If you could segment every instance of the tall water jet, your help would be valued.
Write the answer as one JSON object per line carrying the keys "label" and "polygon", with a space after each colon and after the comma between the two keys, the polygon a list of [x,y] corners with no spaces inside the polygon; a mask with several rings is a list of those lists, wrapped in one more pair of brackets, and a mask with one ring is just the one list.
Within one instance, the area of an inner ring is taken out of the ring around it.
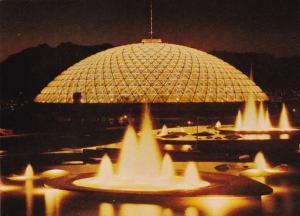
{"label": "tall water jet", "polygon": [[175,175],[173,164],[172,160],[169,154],[165,154],[163,158],[162,163],[160,175],[161,180],[164,181],[168,182],[172,181]]}
{"label": "tall water jet", "polygon": [[259,104],[259,106],[257,118],[257,129],[260,130],[267,130],[265,123],[265,114],[263,104],[261,101]]}
{"label": "tall water jet", "polygon": [[254,98],[252,94],[250,94],[246,103],[246,104],[243,116],[243,120],[242,129],[245,130],[253,130],[253,128],[256,128],[257,121],[256,106]]}
{"label": "tall water jet", "polygon": [[283,103],[281,112],[280,116],[279,125],[280,130],[285,131],[289,130],[293,127],[291,127],[287,111],[285,104],[284,105]]}
{"label": "tall water jet", "polygon": [[32,215],[33,199],[33,188],[34,188],[33,184],[34,176],[34,172],[32,167],[31,164],[28,164],[25,170],[24,176],[26,181],[25,184],[26,203],[26,216],[30,216]]}
{"label": "tall water jet", "polygon": [[168,129],[166,125],[164,124],[159,134],[159,136],[163,136],[168,135]]}
{"label": "tall water jet", "polygon": [[270,130],[273,128],[270,118],[269,112],[267,108],[265,114],[265,124],[267,129]]}
{"label": "tall water jet", "polygon": [[266,161],[266,160],[262,152],[258,152],[255,157],[254,162],[255,168],[259,170],[265,170],[270,168],[270,167]]}
{"label": "tall water jet", "polygon": [[209,184],[209,183],[201,179],[198,172],[195,162],[188,162],[184,175],[184,183],[185,183],[187,187],[199,187],[208,186]]}
{"label": "tall water jet", "polygon": [[113,165],[108,155],[104,155],[99,166],[99,171],[97,175],[92,177],[79,179],[72,182],[72,185],[91,188],[127,192],[143,192],[147,193],[151,192],[169,192],[181,190],[195,190],[209,185],[209,183],[200,179],[196,165],[193,163],[189,163],[186,169],[184,176],[176,175],[171,157],[167,154],[161,159],[159,148],[153,135],[151,119],[150,118],[148,107],[145,107],[145,111],[141,129],[140,137],[137,141],[136,133],[132,126],[128,126],[123,141],[118,162],[116,175],[113,170]]}
{"label": "tall water jet", "polygon": [[34,172],[32,167],[31,164],[28,164],[25,170],[24,177],[25,175],[25,179],[30,180],[32,180],[34,177]]}
{"label": "tall water jet", "polygon": [[264,102],[260,102],[258,108],[257,107],[255,102],[252,96],[250,94],[249,98],[246,103],[245,107],[244,112],[238,111],[235,122],[235,131],[264,132],[274,130],[277,128],[273,128],[270,118],[269,112],[267,108],[265,110],[263,103]]}
{"label": "tall water jet", "polygon": [[139,162],[138,175],[141,179],[151,179],[156,177],[154,176],[159,176],[160,172],[161,162],[161,157],[157,142],[156,141],[153,135],[152,128],[152,124],[148,107],[149,106],[145,105],[144,113],[141,132],[140,137],[140,142],[138,158]]}
{"label": "tall water jet", "polygon": [[[138,154],[138,143],[135,130],[134,129],[131,125],[129,125],[125,133],[124,139],[123,140],[119,158],[118,163],[118,169],[117,173],[119,176],[121,178],[129,180],[134,176],[136,175],[137,169],[137,161],[136,157]],[[127,168],[131,167],[130,168],[130,169]]]}
{"label": "tall water jet", "polygon": [[242,115],[240,110],[239,110],[236,118],[235,125],[235,130],[241,130],[242,128]]}
{"label": "tall water jet", "polygon": [[106,153],[103,157],[99,167],[99,172],[98,170],[97,178],[101,183],[108,182],[113,176],[113,170],[112,163],[110,159]]}
{"label": "tall water jet", "polygon": [[221,122],[219,121],[217,121],[215,125],[215,129],[220,129],[222,126]]}
{"label": "tall water jet", "polygon": [[36,175],[34,175],[34,172],[32,167],[31,164],[28,164],[26,167],[26,168],[23,175],[14,175],[10,177],[7,178],[14,181],[23,181],[32,180],[36,180],[40,178],[40,176]]}

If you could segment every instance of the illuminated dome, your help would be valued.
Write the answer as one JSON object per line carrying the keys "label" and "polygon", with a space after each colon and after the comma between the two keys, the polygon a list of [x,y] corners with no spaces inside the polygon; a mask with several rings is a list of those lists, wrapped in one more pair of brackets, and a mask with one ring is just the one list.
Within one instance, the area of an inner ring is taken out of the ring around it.
{"label": "illuminated dome", "polygon": [[234,102],[245,101],[248,97],[250,92],[257,100],[268,100],[267,96],[256,84],[240,71],[229,64],[218,58],[207,53],[188,47],[172,44],[162,43],[156,39],[148,39],[139,43],[126,45],[113,48],[95,54],[82,60],[65,70],[46,86],[35,99],[36,102],[45,103],[73,103],[75,94],[79,95],[81,103],[171,103],[178,102],[182,103],[197,102]]}

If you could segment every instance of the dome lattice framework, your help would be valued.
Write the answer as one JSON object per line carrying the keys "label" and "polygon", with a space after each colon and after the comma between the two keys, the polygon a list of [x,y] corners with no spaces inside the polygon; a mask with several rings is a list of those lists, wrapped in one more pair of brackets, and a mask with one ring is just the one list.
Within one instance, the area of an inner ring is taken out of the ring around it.
{"label": "dome lattice framework", "polygon": [[141,43],[125,45],[109,49],[95,54],[86,58],[70,67],[59,75],[45,87],[35,99],[36,102],[47,103],[73,103],[73,94],[81,93],[81,103],[176,103],[180,102],[184,103],[195,102],[238,102],[247,100],[250,93],[258,100],[268,100],[267,96],[256,84],[240,71],[229,64],[218,58],[207,53],[191,48],[179,45],[149,41],[151,42],[146,41]]}

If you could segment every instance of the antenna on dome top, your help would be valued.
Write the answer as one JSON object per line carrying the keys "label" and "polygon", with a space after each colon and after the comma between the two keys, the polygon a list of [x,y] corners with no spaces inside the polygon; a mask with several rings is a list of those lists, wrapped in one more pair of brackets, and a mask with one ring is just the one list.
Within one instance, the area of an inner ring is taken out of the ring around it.
{"label": "antenna on dome top", "polygon": [[149,31],[150,35],[151,40],[153,37],[153,15],[152,2],[153,4],[152,0],[150,0],[150,33]]}
{"label": "antenna on dome top", "polygon": [[150,33],[149,31],[150,35],[150,38],[144,39],[142,39],[142,43],[161,43],[162,41],[162,40],[157,38],[153,38],[153,33],[154,35],[153,28],[153,9],[152,11],[153,7],[152,8],[153,4],[153,0],[149,0],[150,2]]}

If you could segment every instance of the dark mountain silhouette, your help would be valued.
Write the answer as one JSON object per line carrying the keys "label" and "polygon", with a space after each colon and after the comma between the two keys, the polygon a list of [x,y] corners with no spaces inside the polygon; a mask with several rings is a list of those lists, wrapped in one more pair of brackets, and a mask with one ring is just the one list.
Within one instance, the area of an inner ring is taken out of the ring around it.
{"label": "dark mountain silhouette", "polygon": [[251,66],[253,71],[254,81],[265,90],[291,90],[300,89],[300,57],[298,56],[289,57],[281,58],[276,58],[269,54],[247,53],[232,53],[224,51],[212,51],[210,53],[218,57],[231,64],[242,71],[247,75],[249,75]]}
{"label": "dark mountain silhouette", "polygon": [[[82,59],[97,52],[113,47],[111,44],[105,44],[93,46],[82,46],[71,43],[63,43],[54,48],[44,44],[31,48],[26,49],[19,53],[10,56],[0,64],[1,92],[0,101],[16,100],[21,101],[31,101],[46,84],[68,67]],[[300,89],[300,57],[297,56],[288,58],[276,58],[268,54],[246,53],[232,53],[224,51],[212,51],[210,53],[220,58],[236,67],[248,75],[251,64],[253,68],[254,78],[255,82],[265,90],[271,91],[281,89]]]}
{"label": "dark mountain silhouette", "polygon": [[60,45],[54,48],[49,46],[46,44],[42,44],[36,47],[29,48],[24,50],[19,53],[10,56],[0,64],[0,73],[1,77],[0,81],[1,87],[1,94],[0,99],[5,101],[10,99],[24,101],[32,101],[36,94],[59,74],[73,64],[86,57],[103,50],[113,47],[111,44],[105,44],[93,46],[82,46],[71,43],[61,43]]}

